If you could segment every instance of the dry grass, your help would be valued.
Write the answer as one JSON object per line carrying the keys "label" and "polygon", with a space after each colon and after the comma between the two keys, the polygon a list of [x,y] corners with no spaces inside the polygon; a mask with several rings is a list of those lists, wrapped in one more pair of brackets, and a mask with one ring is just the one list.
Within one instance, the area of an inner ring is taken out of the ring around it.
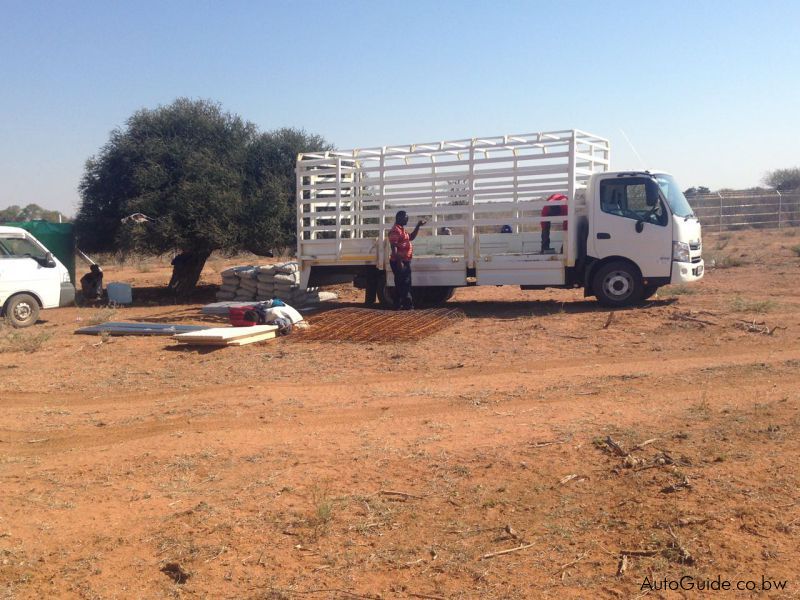
{"label": "dry grass", "polygon": [[681,295],[688,295],[697,294],[698,290],[694,287],[685,285],[675,285],[673,286],[666,286],[660,290],[659,294],[666,295],[670,295],[674,296]]}
{"label": "dry grass", "polygon": [[771,311],[775,309],[777,305],[773,300],[751,300],[737,296],[731,300],[731,309],[737,312],[750,312],[759,314],[763,314]]}
{"label": "dry grass", "polygon": [[0,330],[0,353],[11,353],[15,352],[32,353],[40,350],[45,343],[52,337],[52,333],[44,331],[37,331],[19,330],[2,327]]}
{"label": "dry grass", "polygon": [[113,320],[117,313],[116,309],[112,308],[103,308],[93,313],[93,314],[86,318],[87,323],[92,325],[96,325],[108,322]]}

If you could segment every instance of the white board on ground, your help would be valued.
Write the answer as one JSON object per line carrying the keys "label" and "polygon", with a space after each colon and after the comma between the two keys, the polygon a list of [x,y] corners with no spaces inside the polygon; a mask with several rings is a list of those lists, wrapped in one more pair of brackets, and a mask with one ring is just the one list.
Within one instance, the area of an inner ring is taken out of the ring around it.
{"label": "white board on ground", "polygon": [[202,346],[216,346],[220,347],[225,346],[240,346],[273,339],[277,337],[277,332],[273,331],[268,332],[248,337],[232,340],[223,341],[217,340],[181,340],[181,343]]}
{"label": "white board on ground", "polygon": [[[174,339],[181,341],[212,341],[225,342],[254,336],[265,333],[277,331],[277,326],[271,325],[257,325],[248,327],[224,327],[207,329],[200,331],[174,335]],[[200,335],[191,335],[193,334],[202,334]]]}

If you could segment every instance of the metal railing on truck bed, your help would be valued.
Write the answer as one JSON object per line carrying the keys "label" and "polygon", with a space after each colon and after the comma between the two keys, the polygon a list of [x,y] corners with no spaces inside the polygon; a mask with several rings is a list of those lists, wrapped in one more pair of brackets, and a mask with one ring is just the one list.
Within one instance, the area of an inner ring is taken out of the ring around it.
{"label": "metal railing on truck bed", "polygon": [[[546,220],[558,225],[586,212],[581,193],[592,173],[609,170],[609,141],[578,130],[557,131],[328,152],[300,154],[297,165],[297,218],[298,258],[307,265],[374,265],[383,270],[388,260],[387,235],[398,209],[408,211],[410,227],[421,217],[429,220],[415,243],[415,257],[436,256],[464,260],[457,268],[475,267],[482,257],[498,254],[535,254],[540,244],[541,223]],[[542,216],[542,209],[552,194],[564,194],[568,200],[549,203],[568,205],[568,216]],[[570,226],[566,232],[552,232],[559,250],[570,263],[575,228]],[[508,224],[513,232],[499,236],[502,226]]]}

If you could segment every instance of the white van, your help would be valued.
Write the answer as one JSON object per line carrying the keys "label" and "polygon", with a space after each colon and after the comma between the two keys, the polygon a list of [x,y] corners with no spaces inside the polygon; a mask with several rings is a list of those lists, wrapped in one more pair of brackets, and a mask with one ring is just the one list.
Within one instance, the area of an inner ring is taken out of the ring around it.
{"label": "white van", "polygon": [[8,323],[15,327],[28,327],[37,321],[40,309],[68,306],[74,302],[75,290],[66,267],[44,246],[28,232],[23,229],[15,227],[0,226],[0,308]]}

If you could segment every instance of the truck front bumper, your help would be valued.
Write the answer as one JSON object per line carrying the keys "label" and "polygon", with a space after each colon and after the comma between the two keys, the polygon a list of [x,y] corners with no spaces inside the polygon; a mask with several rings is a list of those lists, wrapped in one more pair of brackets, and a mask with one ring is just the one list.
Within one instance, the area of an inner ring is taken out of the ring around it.
{"label": "truck front bumper", "polygon": [[704,262],[701,258],[700,261],[691,263],[683,262],[673,262],[672,267],[670,284],[676,284],[691,283],[702,279],[704,272]]}

